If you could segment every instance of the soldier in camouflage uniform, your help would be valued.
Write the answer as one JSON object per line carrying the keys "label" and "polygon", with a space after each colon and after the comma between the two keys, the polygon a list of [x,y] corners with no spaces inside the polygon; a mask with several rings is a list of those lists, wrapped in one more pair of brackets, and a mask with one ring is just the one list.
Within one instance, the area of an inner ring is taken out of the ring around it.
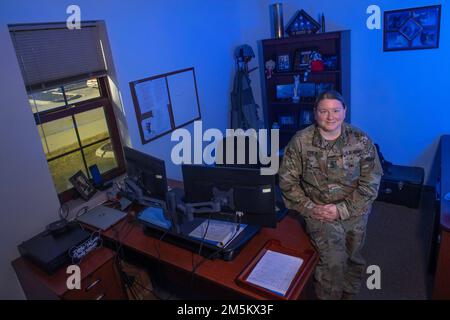
{"label": "soldier in camouflage uniform", "polygon": [[322,94],[318,97],[314,109],[316,123],[297,133],[291,140],[286,148],[279,174],[280,186],[287,207],[300,213],[306,219],[306,230],[319,254],[319,261],[315,273],[315,288],[318,299],[345,299],[353,297],[359,290],[366,263],[360,253],[364,242],[367,220],[373,202],[377,196],[382,170],[375,147],[369,137],[360,130],[344,122],[346,109],[342,96],[333,90]]}

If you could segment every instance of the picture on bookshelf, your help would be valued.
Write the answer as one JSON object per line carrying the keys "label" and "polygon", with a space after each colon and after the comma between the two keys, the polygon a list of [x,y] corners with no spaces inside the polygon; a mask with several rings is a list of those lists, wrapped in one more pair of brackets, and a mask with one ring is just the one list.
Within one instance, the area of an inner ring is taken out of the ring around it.
{"label": "picture on bookshelf", "polygon": [[296,129],[297,127],[297,120],[295,115],[293,114],[280,114],[278,117],[278,123],[281,129]]}
{"label": "picture on bookshelf", "polygon": [[311,59],[311,55],[314,51],[316,49],[312,48],[310,49],[298,49],[295,51],[294,58],[294,70],[297,71],[301,71],[306,70],[310,68]]}
{"label": "picture on bookshelf", "polygon": [[291,71],[291,58],[290,54],[282,54],[277,56],[277,72],[287,72]]}
{"label": "picture on bookshelf", "polygon": [[335,55],[323,55],[322,57],[325,70],[329,71],[333,71],[338,69],[337,58],[337,56]]}
{"label": "picture on bookshelf", "polygon": [[277,85],[276,88],[276,99],[279,101],[290,101],[292,98],[294,94],[294,84],[287,84],[285,85]]}
{"label": "picture on bookshelf", "polygon": [[314,123],[314,114],[312,110],[301,110],[300,113],[299,125],[302,126],[308,126]]}

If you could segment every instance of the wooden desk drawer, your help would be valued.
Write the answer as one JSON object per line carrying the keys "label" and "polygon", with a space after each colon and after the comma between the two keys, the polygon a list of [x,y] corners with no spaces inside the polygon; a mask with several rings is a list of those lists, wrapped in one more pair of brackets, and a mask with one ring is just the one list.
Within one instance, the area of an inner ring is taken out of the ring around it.
{"label": "wooden desk drawer", "polygon": [[114,265],[114,259],[111,259],[101,267],[86,277],[81,282],[81,290],[70,290],[64,295],[63,299],[74,300],[109,300],[126,299],[120,279]]}

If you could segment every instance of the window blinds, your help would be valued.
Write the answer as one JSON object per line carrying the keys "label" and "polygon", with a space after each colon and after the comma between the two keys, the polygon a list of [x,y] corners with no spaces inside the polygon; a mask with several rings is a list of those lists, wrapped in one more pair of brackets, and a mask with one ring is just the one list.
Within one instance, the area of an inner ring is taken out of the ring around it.
{"label": "window blinds", "polygon": [[68,29],[65,24],[43,24],[41,25],[18,25],[10,26],[10,32],[16,51],[17,56],[27,90],[40,89],[50,87],[54,84],[59,84],[80,79],[106,74],[106,66],[99,34],[98,26],[94,24],[86,24],[82,25],[81,29]]}

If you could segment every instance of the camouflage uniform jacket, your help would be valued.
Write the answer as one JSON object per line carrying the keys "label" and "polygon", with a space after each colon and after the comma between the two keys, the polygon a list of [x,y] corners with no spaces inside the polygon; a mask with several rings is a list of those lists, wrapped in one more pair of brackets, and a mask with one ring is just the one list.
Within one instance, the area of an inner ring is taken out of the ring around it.
{"label": "camouflage uniform jacket", "polygon": [[376,149],[368,136],[360,130],[343,122],[341,136],[334,141],[330,142],[323,139],[316,125],[310,126],[296,134],[287,145],[279,173],[280,186],[286,206],[306,216],[310,215],[315,204],[335,204],[342,220],[348,219],[349,217],[369,213],[372,202],[376,199],[381,177],[383,173]]}

